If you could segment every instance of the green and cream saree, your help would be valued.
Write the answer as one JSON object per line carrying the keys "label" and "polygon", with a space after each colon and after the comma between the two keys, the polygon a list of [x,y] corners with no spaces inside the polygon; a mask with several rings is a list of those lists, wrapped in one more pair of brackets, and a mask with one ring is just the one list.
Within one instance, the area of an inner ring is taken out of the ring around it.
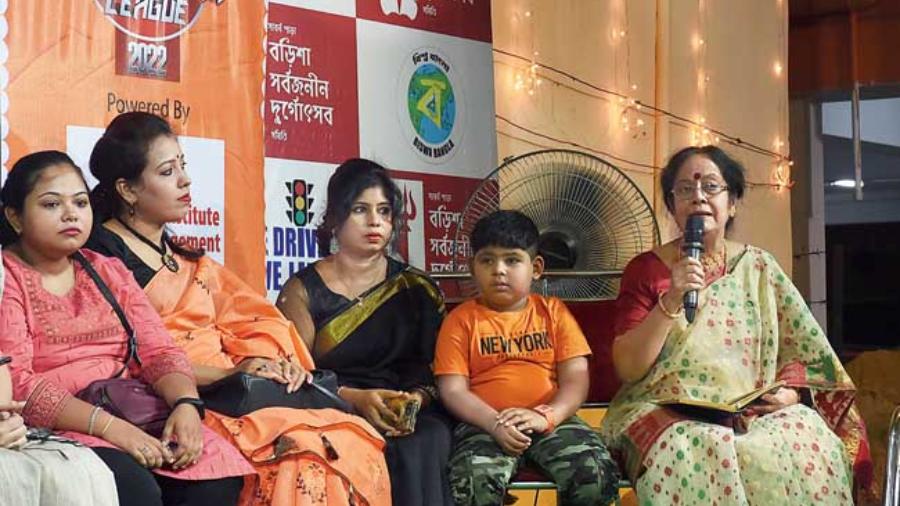
{"label": "green and cream saree", "polygon": [[[749,246],[730,262],[725,275],[712,282],[701,292],[701,304],[694,322],[690,326],[682,316],[673,327],[655,364],[642,380],[624,385],[613,401],[601,431],[608,445],[620,457],[635,484],[642,506],[652,504],[851,504],[854,469],[864,483],[872,478],[864,426],[854,405],[855,388],[796,288],[768,252]],[[737,434],[730,426],[705,422],[656,404],[665,400],[686,398],[722,403],[780,379],[799,391],[804,402],[758,418],[746,417],[747,433]],[[639,324],[656,303],[658,293],[668,288],[669,270],[652,252],[635,257],[626,269],[618,303],[618,335]]]}

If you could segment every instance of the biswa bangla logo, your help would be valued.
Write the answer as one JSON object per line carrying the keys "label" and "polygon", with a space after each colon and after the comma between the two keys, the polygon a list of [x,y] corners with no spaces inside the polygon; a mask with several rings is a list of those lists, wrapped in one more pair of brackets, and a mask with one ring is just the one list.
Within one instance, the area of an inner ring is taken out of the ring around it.
{"label": "biswa bangla logo", "polygon": [[225,0],[94,0],[96,4],[111,23],[119,30],[125,34],[136,39],[148,42],[164,42],[178,37],[190,29],[198,19],[206,3],[214,3],[219,6]]}
{"label": "biswa bangla logo", "polygon": [[412,52],[404,75],[409,76],[405,86],[405,113],[406,123],[412,137],[411,143],[416,152],[430,161],[443,161],[451,157],[460,141],[461,129],[457,127],[461,110],[457,90],[454,86],[452,76],[453,68],[446,57],[433,49],[423,49]]}

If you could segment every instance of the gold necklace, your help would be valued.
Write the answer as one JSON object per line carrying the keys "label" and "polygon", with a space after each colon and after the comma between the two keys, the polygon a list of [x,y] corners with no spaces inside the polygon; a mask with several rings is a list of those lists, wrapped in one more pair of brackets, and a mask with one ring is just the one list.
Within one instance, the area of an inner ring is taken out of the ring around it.
{"label": "gold necklace", "polygon": [[705,255],[701,256],[700,261],[703,267],[707,284],[725,274],[727,263],[727,245],[719,251],[711,255]]}

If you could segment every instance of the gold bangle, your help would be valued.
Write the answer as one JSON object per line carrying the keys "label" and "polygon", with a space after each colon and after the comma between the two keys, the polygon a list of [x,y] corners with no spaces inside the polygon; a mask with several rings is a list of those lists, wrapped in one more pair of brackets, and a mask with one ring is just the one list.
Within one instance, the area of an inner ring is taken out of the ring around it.
{"label": "gold bangle", "polygon": [[658,298],[658,306],[660,310],[664,315],[670,319],[678,319],[684,311],[683,307],[680,307],[677,311],[673,312],[668,310],[665,305],[663,301],[663,296],[669,292],[665,291],[659,293]]}
{"label": "gold bangle", "polygon": [[109,414],[108,420],[100,432],[99,435],[100,438],[103,438],[108,429],[111,425],[115,418],[113,415]]}

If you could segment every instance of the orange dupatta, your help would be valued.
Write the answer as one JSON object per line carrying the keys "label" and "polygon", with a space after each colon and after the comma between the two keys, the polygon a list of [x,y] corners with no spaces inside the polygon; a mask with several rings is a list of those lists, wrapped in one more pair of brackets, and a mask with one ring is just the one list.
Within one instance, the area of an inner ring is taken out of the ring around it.
{"label": "orange dupatta", "polygon": [[[246,482],[240,504],[271,504],[301,506],[327,504],[350,504],[352,500],[369,505],[390,505],[390,485],[383,454],[384,440],[369,424],[359,417],[334,410],[306,410],[283,408],[266,408],[235,419],[213,412],[206,419],[207,425],[231,440],[252,463],[257,472],[257,484]],[[314,362],[295,327],[270,303],[226,269],[207,257],[194,261],[177,256],[181,269],[176,273],[161,268],[144,289],[178,346],[184,349],[193,364],[229,368],[249,357],[281,358],[294,359],[306,369],[313,370]],[[326,437],[338,453],[339,459],[328,461],[322,436]]]}

